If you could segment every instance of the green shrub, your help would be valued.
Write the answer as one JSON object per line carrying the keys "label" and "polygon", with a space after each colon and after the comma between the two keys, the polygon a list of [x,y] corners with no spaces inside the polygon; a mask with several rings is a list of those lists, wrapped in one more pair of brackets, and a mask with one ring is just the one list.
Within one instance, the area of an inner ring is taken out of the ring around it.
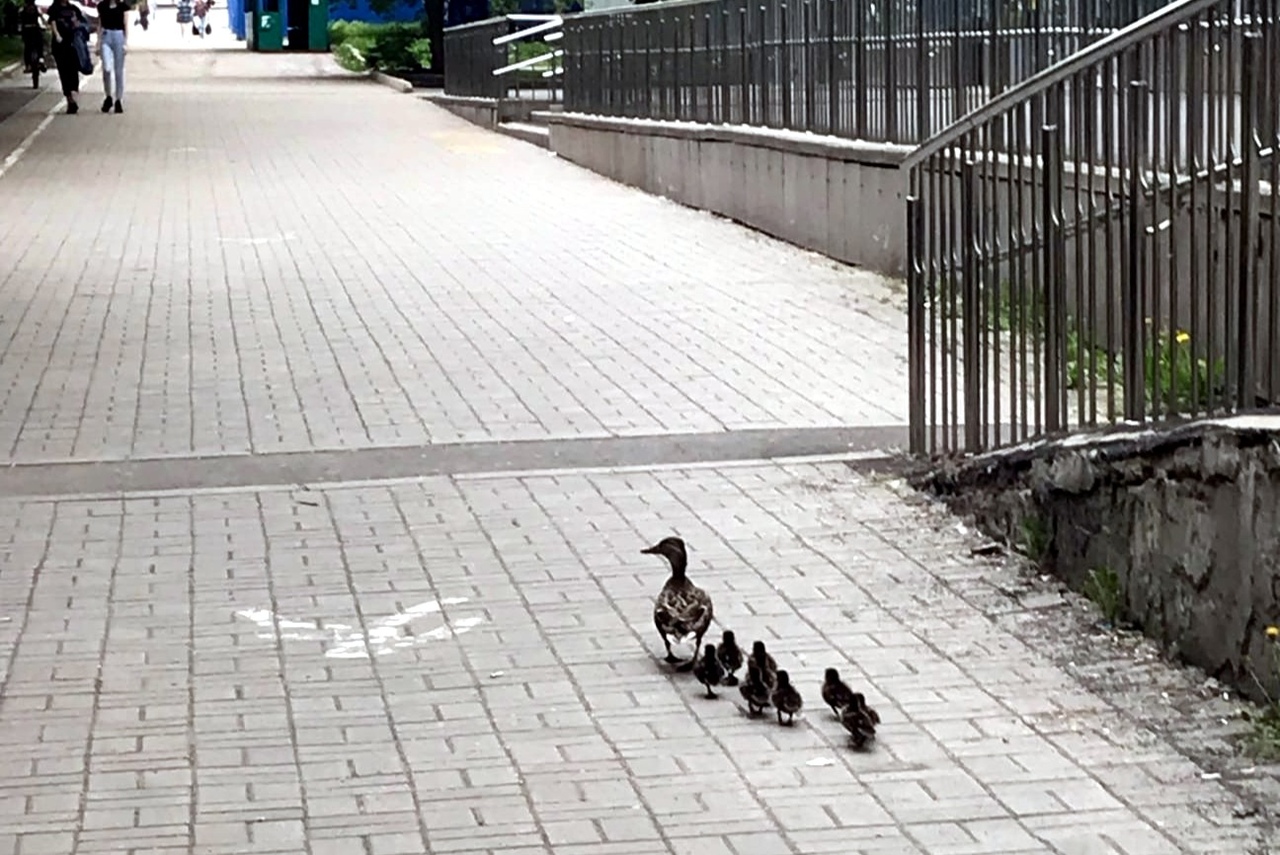
{"label": "green shrub", "polygon": [[332,51],[338,65],[346,70],[354,72],[361,72],[368,69],[365,52],[369,45],[358,46],[355,40],[348,40],[334,46]]}
{"label": "green shrub", "polygon": [[331,46],[337,62],[344,68],[354,71],[374,69],[388,72],[415,71],[428,67],[431,61],[430,43],[420,23],[375,23],[356,21],[333,21],[329,28]]}

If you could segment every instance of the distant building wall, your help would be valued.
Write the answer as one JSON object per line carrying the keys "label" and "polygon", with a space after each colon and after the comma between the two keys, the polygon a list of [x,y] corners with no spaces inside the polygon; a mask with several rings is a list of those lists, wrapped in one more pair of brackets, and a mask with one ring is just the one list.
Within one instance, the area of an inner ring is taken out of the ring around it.
{"label": "distant building wall", "polygon": [[419,0],[415,2],[398,2],[385,13],[374,11],[367,0],[330,0],[329,17],[331,21],[342,20],[377,22],[410,22],[421,19],[423,12],[423,3]]}

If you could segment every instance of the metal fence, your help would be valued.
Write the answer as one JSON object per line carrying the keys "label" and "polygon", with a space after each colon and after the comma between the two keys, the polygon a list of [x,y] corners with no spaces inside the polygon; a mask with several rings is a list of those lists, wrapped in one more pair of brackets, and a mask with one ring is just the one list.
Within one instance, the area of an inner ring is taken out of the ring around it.
{"label": "metal fence", "polygon": [[563,20],[557,15],[514,14],[450,28],[444,31],[445,73],[445,91],[446,95],[528,101],[560,102],[563,86],[563,51],[560,47]]}
{"label": "metal fence", "polygon": [[510,23],[504,18],[494,18],[445,29],[444,34],[445,72],[444,88],[447,95],[487,98],[499,98],[506,83],[492,73],[506,64],[507,48],[493,44],[493,39],[510,33]]}
{"label": "metal fence", "polygon": [[999,96],[954,127],[925,142],[908,160],[911,176],[908,220],[911,446],[917,452],[977,451],[1046,434],[1120,421],[1142,422],[1245,409],[1280,399],[1280,209],[1277,205],[1280,91],[1277,0],[1179,0]]}
{"label": "metal fence", "polygon": [[566,19],[566,109],[593,114],[794,129],[868,140],[903,143],[917,143],[1008,88],[1163,4],[1160,0],[949,0],[918,5],[916,0],[769,0],[763,3],[695,0],[589,13]]}

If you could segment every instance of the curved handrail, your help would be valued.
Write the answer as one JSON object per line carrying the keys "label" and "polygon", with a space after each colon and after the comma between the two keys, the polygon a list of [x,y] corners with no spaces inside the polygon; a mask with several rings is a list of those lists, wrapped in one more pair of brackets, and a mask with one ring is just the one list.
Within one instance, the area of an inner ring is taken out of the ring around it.
{"label": "curved handrail", "polygon": [[1222,0],[1177,0],[1120,29],[1065,59],[1035,74],[960,118],[919,144],[901,163],[900,169],[909,169],[1028,98],[1040,93],[1101,61],[1117,55],[1166,29],[1169,25],[1190,17],[1218,4]]}
{"label": "curved handrail", "polygon": [[680,9],[702,5],[711,6],[721,6],[716,0],[664,0],[664,2],[647,3],[640,5],[618,6],[585,10],[565,16],[567,20],[580,20],[612,15],[628,15],[644,13],[650,10],[657,10]]}

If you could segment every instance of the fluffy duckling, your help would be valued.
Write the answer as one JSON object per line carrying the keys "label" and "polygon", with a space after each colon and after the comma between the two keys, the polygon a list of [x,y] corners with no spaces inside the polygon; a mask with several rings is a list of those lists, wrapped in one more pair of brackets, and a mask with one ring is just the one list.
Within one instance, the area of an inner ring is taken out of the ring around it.
{"label": "fluffy duckling", "polygon": [[[666,649],[666,662],[679,665],[678,671],[690,671],[697,660],[702,641],[713,619],[713,604],[710,596],[686,577],[687,556],[684,541],[677,537],[668,537],[653,546],[642,550],[643,554],[663,555],[670,564],[671,574],[655,600],[654,621]],[[672,643],[685,641],[693,638],[694,650],[693,658],[683,663],[672,653]]]}
{"label": "fluffy duckling", "polygon": [[783,725],[783,714],[787,716],[786,725],[793,724],[794,715],[802,709],[803,701],[799,691],[792,685],[787,670],[778,670],[776,675],[777,683],[771,697],[772,702],[777,712],[778,724]]}
{"label": "fluffy duckling", "polygon": [[771,686],[765,682],[763,673],[749,662],[746,678],[740,686],[740,692],[747,703],[749,714],[754,717],[760,714],[771,705]]}
{"label": "fluffy duckling", "polygon": [[702,685],[706,686],[706,697],[712,699],[717,697],[713,689],[724,679],[725,673],[717,654],[716,645],[707,643],[702,656],[693,669],[694,675]]}
{"label": "fluffy duckling", "polygon": [[749,669],[754,666],[761,674],[764,682],[771,690],[776,686],[778,669],[774,658],[767,652],[763,641],[757,640],[753,644],[752,650],[748,662]]}
{"label": "fluffy duckling", "polygon": [[853,746],[857,749],[863,749],[876,738],[876,727],[880,722],[880,717],[875,710],[866,705],[864,696],[860,693],[852,693],[852,702],[841,711],[841,723],[850,734]]}
{"label": "fluffy duckling", "polygon": [[841,718],[841,711],[852,703],[854,694],[850,688],[840,677],[838,671],[834,668],[828,668],[825,672],[825,677],[822,689],[822,698],[825,703],[832,708],[833,712],[837,718]]}
{"label": "fluffy duckling", "polygon": [[718,651],[719,662],[725,673],[723,684],[727,686],[738,686],[739,680],[734,673],[742,667],[744,660],[741,648],[737,644],[733,630],[725,630]]}

